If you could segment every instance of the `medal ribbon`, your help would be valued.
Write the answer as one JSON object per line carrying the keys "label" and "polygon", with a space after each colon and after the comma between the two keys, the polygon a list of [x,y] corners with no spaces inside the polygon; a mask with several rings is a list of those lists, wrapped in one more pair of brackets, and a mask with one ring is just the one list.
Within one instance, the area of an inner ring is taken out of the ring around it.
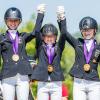
{"label": "medal ribbon", "polygon": [[91,46],[90,51],[88,53],[85,41],[84,42],[84,53],[87,65],[89,62],[94,48],[94,40]]}
{"label": "medal ribbon", "polygon": [[18,37],[18,33],[17,31],[15,39],[13,39],[10,32],[8,32],[10,38],[12,42],[13,50],[14,54],[17,54],[18,52],[18,39],[19,41]]}
{"label": "medal ribbon", "polygon": [[53,64],[52,63],[54,56],[54,47],[50,45],[48,45],[46,46],[48,59],[49,64]]}

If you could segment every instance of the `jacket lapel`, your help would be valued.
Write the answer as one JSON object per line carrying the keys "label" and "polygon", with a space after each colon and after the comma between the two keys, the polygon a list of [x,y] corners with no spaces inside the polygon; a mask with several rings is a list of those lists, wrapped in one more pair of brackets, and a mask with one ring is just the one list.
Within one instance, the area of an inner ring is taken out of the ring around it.
{"label": "jacket lapel", "polygon": [[96,40],[95,39],[95,43],[94,47],[91,58],[92,60],[95,56],[95,52],[97,48],[98,50],[98,46],[99,46]]}
{"label": "jacket lapel", "polygon": [[23,39],[22,35],[18,32],[18,53],[20,54],[22,50],[24,44],[23,43]]}
{"label": "jacket lapel", "polygon": [[[23,40],[21,35],[18,31],[18,53],[19,55],[21,51],[23,46],[22,43],[23,45]],[[11,47],[14,48],[12,46],[12,42],[9,36],[8,31],[7,31],[5,35],[5,37],[7,41],[5,41],[11,43]]]}
{"label": "jacket lapel", "polygon": [[[94,48],[92,52],[92,54],[90,60],[94,58],[95,53],[96,49],[98,46],[98,44],[96,40],[93,41],[95,41]],[[83,47],[84,43],[84,40],[82,38],[79,45],[78,45],[82,50],[82,51],[84,55],[84,45]]]}
{"label": "jacket lapel", "polygon": [[5,35],[5,39],[7,40],[7,42],[13,43],[12,42],[9,36],[8,31],[7,31]]}

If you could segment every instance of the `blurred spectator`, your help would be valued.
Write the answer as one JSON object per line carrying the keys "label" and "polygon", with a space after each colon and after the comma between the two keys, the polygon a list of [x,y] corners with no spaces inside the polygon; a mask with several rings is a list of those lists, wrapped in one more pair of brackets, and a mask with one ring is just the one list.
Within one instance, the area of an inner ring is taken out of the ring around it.
{"label": "blurred spectator", "polygon": [[62,100],[68,100],[69,94],[68,87],[64,84],[62,84]]}

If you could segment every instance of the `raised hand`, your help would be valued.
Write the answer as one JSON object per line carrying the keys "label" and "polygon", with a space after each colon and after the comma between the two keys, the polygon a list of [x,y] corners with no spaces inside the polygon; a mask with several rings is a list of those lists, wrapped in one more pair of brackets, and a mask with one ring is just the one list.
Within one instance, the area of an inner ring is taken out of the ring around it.
{"label": "raised hand", "polygon": [[64,20],[65,18],[65,11],[64,6],[58,6],[57,9],[57,16],[58,20]]}
{"label": "raised hand", "polygon": [[38,14],[39,13],[45,13],[46,9],[46,4],[39,4],[37,7]]}

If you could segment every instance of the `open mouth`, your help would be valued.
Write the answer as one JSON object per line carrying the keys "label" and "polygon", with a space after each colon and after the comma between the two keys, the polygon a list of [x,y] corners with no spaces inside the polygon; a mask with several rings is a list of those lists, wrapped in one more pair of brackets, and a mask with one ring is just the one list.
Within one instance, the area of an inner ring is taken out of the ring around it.
{"label": "open mouth", "polygon": [[87,32],[84,34],[87,36],[91,35],[91,33]]}

